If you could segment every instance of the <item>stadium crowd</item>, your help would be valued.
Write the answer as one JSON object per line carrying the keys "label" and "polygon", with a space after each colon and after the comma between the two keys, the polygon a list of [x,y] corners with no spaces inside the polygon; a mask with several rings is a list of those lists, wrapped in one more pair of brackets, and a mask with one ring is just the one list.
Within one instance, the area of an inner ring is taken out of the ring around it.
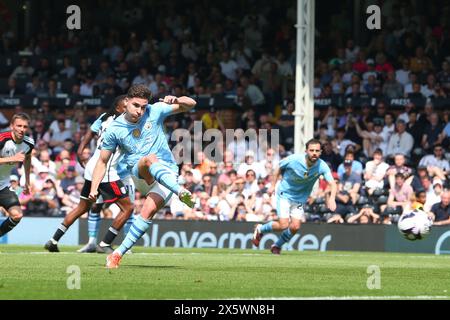
{"label": "stadium crowd", "polygon": [[[160,6],[166,15],[148,18],[144,9],[133,13],[153,25],[123,34],[117,29],[92,25],[88,32],[55,32],[44,19],[37,33],[20,47],[13,34],[3,32],[0,54],[5,55],[20,51],[29,53],[20,57],[20,64],[11,69],[0,87],[0,93],[9,97],[28,95],[45,99],[60,96],[82,97],[115,96],[125,93],[130,84],[146,84],[153,93],[155,100],[168,94],[179,96],[222,95],[233,98],[242,111],[233,128],[279,130],[281,143],[278,149],[248,150],[244,138],[223,147],[223,161],[215,162],[200,152],[194,155],[197,165],[181,164],[179,182],[195,194],[196,206],[191,210],[175,197],[156,217],[163,219],[266,221],[277,218],[271,182],[279,161],[293,151],[294,123],[295,20],[296,6],[274,10],[271,2],[264,2],[249,14],[212,6],[208,12],[199,8],[197,3],[184,13],[169,4]],[[424,10],[405,5],[408,1],[385,1],[382,30],[374,33],[365,46],[346,37],[346,14],[335,16],[327,33],[318,33],[316,38],[317,52],[315,63],[314,96],[319,100],[341,95],[343,103],[316,107],[314,113],[314,136],[323,142],[322,158],[330,165],[339,187],[336,213],[329,212],[325,205],[328,190],[325,181],[318,184],[305,207],[306,221],[336,223],[395,223],[402,211],[422,206],[427,212],[440,205],[446,208],[447,215],[437,216],[436,221],[448,220],[448,199],[441,197],[450,186],[450,138],[449,105],[437,109],[433,102],[450,94],[450,7],[447,2],[442,11],[433,2]],[[32,195],[22,195],[23,176],[21,167],[11,173],[11,187],[18,193],[26,215],[62,216],[76,206],[83,183],[81,162],[89,158],[95,148],[95,142],[77,154],[78,145],[91,124],[108,106],[89,112],[82,103],[63,110],[55,110],[49,101],[44,100],[39,107],[30,111],[32,119],[30,134],[36,142],[32,160]],[[178,127],[193,130],[194,120],[202,121],[204,129],[214,128],[225,131],[220,109],[212,108],[201,116],[196,112],[169,117],[166,124],[168,138]],[[404,106],[393,108],[388,101],[404,97]],[[101,213],[107,217],[117,215],[117,208],[112,206]],[[7,131],[8,119],[0,113],[0,127]],[[136,214],[142,206],[143,197],[136,193]],[[368,98],[369,103],[355,104],[356,98]],[[15,106],[15,112],[27,110],[26,106]],[[424,106],[413,103],[424,98]],[[322,48],[325,41],[329,49]]]}

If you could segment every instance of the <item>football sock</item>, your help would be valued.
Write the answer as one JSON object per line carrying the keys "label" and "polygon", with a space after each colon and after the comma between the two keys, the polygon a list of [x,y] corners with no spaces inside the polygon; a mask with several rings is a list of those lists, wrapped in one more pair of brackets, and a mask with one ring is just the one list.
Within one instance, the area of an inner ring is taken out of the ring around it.
{"label": "football sock", "polygon": [[157,181],[164,186],[177,195],[178,195],[181,188],[181,187],[178,182],[177,175],[171,170],[164,165],[158,162],[154,162],[150,167],[150,173],[155,179]]}
{"label": "football sock", "polygon": [[0,237],[12,230],[19,222],[14,221],[11,217],[9,217],[5,220],[4,220],[0,227]]}
{"label": "football sock", "polygon": [[59,228],[56,231],[51,240],[53,244],[57,244],[61,237],[64,235],[68,228],[62,224],[61,224]]}
{"label": "football sock", "polygon": [[98,212],[94,212],[90,209],[88,216],[88,225],[89,243],[96,243],[100,225],[100,213]]}
{"label": "football sock", "polygon": [[134,221],[134,210],[126,222],[124,226],[124,235],[126,236],[128,233]]}
{"label": "football sock", "polygon": [[139,215],[134,221],[130,229],[121,245],[114,251],[118,252],[122,255],[126,253],[143,235],[149,228],[152,222],[150,220],[146,220]]}
{"label": "football sock", "polygon": [[110,227],[107,232],[103,239],[103,240],[100,244],[100,246],[110,246],[111,244],[114,240],[119,232],[119,231],[112,227]]}
{"label": "football sock", "polygon": [[281,248],[283,244],[287,242],[291,239],[293,235],[288,227],[287,229],[282,232],[279,238],[275,244],[277,247]]}
{"label": "football sock", "polygon": [[269,222],[268,222],[260,227],[260,231],[261,233],[265,233],[272,232],[273,231],[272,226],[273,222],[271,221]]}

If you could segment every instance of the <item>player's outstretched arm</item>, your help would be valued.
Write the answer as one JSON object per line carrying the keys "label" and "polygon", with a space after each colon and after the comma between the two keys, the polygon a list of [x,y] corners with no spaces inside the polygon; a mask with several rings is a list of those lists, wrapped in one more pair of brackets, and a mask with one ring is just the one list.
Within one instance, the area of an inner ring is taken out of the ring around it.
{"label": "player's outstretched arm", "polygon": [[196,106],[196,102],[195,100],[191,98],[186,96],[178,97],[168,95],[159,101],[172,105],[172,114],[184,112],[188,111]]}
{"label": "player's outstretched arm", "polygon": [[331,191],[328,199],[328,203],[327,205],[330,210],[334,212],[336,209],[336,203],[337,185],[336,183],[333,178],[333,180],[329,181]]}
{"label": "player's outstretched arm", "polygon": [[271,185],[268,191],[269,194],[273,194],[275,190],[276,185],[278,181],[279,180],[280,180],[282,176],[281,170],[282,169],[278,168],[273,175],[271,182]]}
{"label": "player's outstretched arm", "polygon": [[89,198],[92,201],[96,201],[98,193],[98,188],[105,174],[107,164],[112,154],[112,152],[108,150],[103,149],[100,153],[99,159],[98,159],[94,169],[93,174],[92,182],[90,191]]}
{"label": "player's outstretched arm", "polygon": [[82,158],[83,151],[87,145],[89,145],[90,142],[94,136],[95,133],[89,127],[86,133],[83,137],[77,151],[77,155],[78,161],[83,168],[85,167],[85,163],[81,162]]}

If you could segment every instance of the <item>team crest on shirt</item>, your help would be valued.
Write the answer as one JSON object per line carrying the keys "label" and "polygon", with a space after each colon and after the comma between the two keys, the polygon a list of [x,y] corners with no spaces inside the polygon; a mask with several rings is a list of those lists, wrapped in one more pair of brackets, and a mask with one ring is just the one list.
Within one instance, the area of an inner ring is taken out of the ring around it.
{"label": "team crest on shirt", "polygon": [[140,137],[141,133],[140,129],[139,128],[135,128],[137,129],[134,129],[132,133],[133,137],[137,138]]}
{"label": "team crest on shirt", "polygon": [[146,122],[145,126],[143,127],[147,130],[150,130],[152,127],[152,123],[150,122]]}
{"label": "team crest on shirt", "polygon": [[306,171],[304,173],[304,178],[308,178],[309,173],[310,172]]}

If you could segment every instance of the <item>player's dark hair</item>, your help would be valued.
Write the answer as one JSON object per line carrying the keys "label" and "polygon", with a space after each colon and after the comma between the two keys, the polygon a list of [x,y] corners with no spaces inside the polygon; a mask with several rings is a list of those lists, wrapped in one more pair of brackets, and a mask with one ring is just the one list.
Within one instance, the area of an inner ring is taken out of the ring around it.
{"label": "player's dark hair", "polygon": [[116,116],[116,117],[120,115],[121,114],[117,112],[117,106],[128,96],[124,95],[120,95],[116,97],[111,105],[109,110],[105,113],[101,119],[102,122],[109,118],[111,116]]}
{"label": "player's dark hair", "polygon": [[127,93],[127,98],[139,98],[146,99],[149,101],[151,100],[152,96],[152,94],[150,90],[145,85],[141,84],[136,84],[138,85],[132,85],[129,89]]}
{"label": "player's dark hair", "polygon": [[16,119],[18,119],[30,122],[31,120],[30,116],[28,114],[24,113],[16,113],[18,114],[14,114],[11,120],[11,124],[15,122]]}
{"label": "player's dark hair", "polygon": [[306,149],[310,148],[309,147],[309,145],[314,144],[319,144],[321,150],[322,148],[322,144],[320,140],[316,139],[310,139],[306,144]]}

